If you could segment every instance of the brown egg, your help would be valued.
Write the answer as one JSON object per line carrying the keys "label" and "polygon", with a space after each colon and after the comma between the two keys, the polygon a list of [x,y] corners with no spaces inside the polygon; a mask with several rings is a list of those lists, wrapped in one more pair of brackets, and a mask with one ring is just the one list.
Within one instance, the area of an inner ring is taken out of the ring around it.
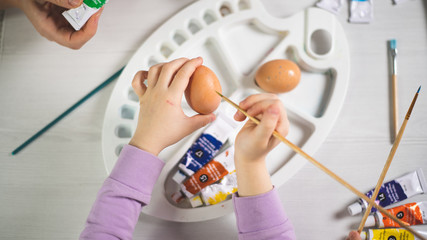
{"label": "brown egg", "polygon": [[185,91],[185,95],[187,102],[193,110],[201,114],[207,114],[211,113],[217,109],[221,101],[221,98],[215,91],[222,93],[222,89],[219,81],[214,72],[205,66],[199,66],[195,71],[190,79],[189,83]]}
{"label": "brown egg", "polygon": [[263,64],[257,71],[255,77],[256,82],[260,88],[268,92],[275,93],[281,93],[290,91],[295,88],[298,84],[300,80],[301,74],[299,67],[293,62],[289,60],[283,59],[273,60]]}

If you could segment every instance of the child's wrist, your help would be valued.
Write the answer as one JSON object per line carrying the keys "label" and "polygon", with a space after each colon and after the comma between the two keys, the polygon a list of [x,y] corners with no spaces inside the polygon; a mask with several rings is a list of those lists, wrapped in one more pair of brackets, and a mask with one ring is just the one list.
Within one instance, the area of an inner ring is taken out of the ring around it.
{"label": "child's wrist", "polygon": [[265,166],[266,162],[264,157],[252,159],[253,158],[248,159],[250,158],[235,157],[235,164],[237,169],[237,167],[242,168],[256,168],[261,166]]}
{"label": "child's wrist", "polygon": [[134,136],[130,141],[129,144],[142,150],[150,153],[156,156],[158,156],[158,155],[162,149],[161,149],[157,146],[153,145],[148,142],[145,142],[145,141]]}

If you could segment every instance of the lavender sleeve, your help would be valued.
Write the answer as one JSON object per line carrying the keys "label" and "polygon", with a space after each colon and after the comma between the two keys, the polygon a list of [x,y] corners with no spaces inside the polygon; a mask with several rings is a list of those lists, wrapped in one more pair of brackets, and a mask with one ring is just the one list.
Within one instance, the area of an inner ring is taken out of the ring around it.
{"label": "lavender sleeve", "polygon": [[260,240],[264,239],[275,240],[295,240],[296,238],[293,227],[289,219],[287,218],[276,189],[274,189],[264,194],[247,197],[240,197],[236,194],[233,195],[233,200],[240,240]]}
{"label": "lavender sleeve", "polygon": [[165,163],[157,157],[151,154],[130,145],[125,145],[122,150],[114,168],[109,177],[105,180],[87,219],[85,227],[79,238],[95,240],[100,239],[106,240],[113,239],[132,239],[133,232],[142,208],[150,202],[152,190]]}

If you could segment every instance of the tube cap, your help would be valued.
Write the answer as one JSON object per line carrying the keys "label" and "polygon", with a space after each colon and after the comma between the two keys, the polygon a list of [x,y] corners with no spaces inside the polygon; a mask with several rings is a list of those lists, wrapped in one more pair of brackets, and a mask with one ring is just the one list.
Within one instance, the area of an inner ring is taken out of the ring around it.
{"label": "tube cap", "polygon": [[181,172],[182,171],[177,171],[172,178],[175,182],[179,184],[183,183],[186,178],[186,175]]}
{"label": "tube cap", "polygon": [[171,199],[177,203],[181,202],[184,198],[184,195],[179,191],[177,192],[176,192],[171,195]]}
{"label": "tube cap", "polygon": [[374,216],[373,215],[369,215],[366,220],[365,227],[372,227],[376,226],[376,220]]}
{"label": "tube cap", "polygon": [[362,212],[362,210],[363,210],[361,205],[359,205],[361,204],[357,202],[355,203],[354,203],[349,206],[348,205],[347,211],[348,209],[349,214],[353,216]]}
{"label": "tube cap", "polygon": [[196,196],[196,197],[190,199],[190,203],[193,208],[198,207],[203,205],[203,202],[200,196]]}

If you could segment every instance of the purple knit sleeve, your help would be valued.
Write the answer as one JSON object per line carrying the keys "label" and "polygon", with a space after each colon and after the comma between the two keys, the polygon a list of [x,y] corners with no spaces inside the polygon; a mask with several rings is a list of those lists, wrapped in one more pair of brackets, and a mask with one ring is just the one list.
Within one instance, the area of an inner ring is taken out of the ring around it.
{"label": "purple knit sleeve", "polygon": [[239,235],[239,239],[244,240],[259,240],[263,239],[276,240],[295,240],[296,238],[293,227],[290,221],[287,217],[285,213],[276,189],[266,192],[268,193],[247,197],[240,197],[236,194],[233,195],[233,200]]}
{"label": "purple knit sleeve", "polygon": [[87,219],[85,228],[81,234],[79,239],[89,239],[93,240],[100,239],[106,240],[113,239],[132,239],[133,231],[138,219],[142,207],[146,205],[150,202],[152,190],[163,168],[164,164],[158,157],[132,146],[126,144],[123,148],[114,168],[109,176],[105,181],[98,194]]}

